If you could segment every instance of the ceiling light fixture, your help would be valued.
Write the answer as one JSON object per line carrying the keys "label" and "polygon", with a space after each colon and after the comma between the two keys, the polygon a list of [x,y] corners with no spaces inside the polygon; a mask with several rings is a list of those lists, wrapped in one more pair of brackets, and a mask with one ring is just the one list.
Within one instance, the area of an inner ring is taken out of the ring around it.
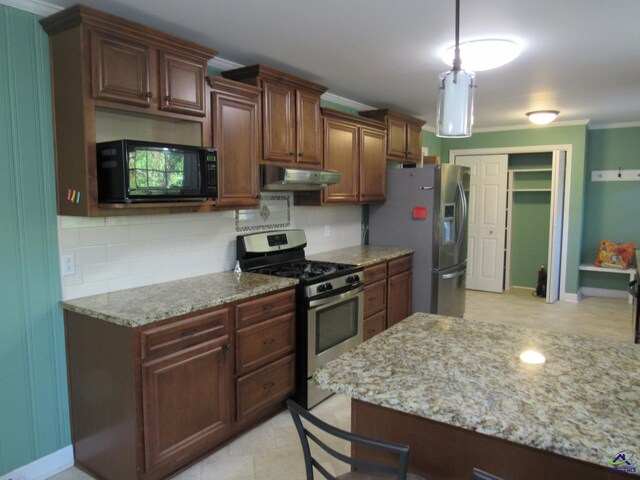
{"label": "ceiling light fixture", "polygon": [[[459,46],[461,58],[464,60],[465,67],[475,72],[488,70],[500,67],[512,61],[520,55],[521,49],[520,45],[514,41],[506,39],[478,39],[461,43]],[[452,65],[451,60],[454,54],[455,46],[451,46],[446,50],[442,56],[442,60],[448,65]]]}
{"label": "ceiling light fixture", "polygon": [[471,136],[471,129],[473,117],[473,104],[475,88],[475,73],[462,70],[459,45],[459,30],[460,0],[456,0],[455,35],[455,54],[452,70],[439,75],[439,92],[436,133],[438,137],[454,138],[467,137]]}
{"label": "ceiling light fixture", "polygon": [[536,351],[532,350],[528,350],[520,354],[520,360],[525,363],[532,364],[543,364],[546,360],[544,356],[540,353]]}
{"label": "ceiling light fixture", "polygon": [[556,110],[541,110],[537,111],[527,112],[526,115],[531,123],[539,125],[545,125],[554,121],[557,116],[560,112]]}

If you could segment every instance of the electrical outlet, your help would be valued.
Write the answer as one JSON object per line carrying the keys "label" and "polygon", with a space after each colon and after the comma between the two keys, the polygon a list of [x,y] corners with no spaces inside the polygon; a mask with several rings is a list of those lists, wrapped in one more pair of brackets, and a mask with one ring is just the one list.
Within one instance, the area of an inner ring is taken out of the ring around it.
{"label": "electrical outlet", "polygon": [[63,276],[69,276],[75,274],[75,262],[74,255],[62,255],[62,268],[61,266]]}
{"label": "electrical outlet", "polygon": [[325,237],[329,237],[331,234],[331,226],[329,225],[325,225],[325,233],[324,231]]}

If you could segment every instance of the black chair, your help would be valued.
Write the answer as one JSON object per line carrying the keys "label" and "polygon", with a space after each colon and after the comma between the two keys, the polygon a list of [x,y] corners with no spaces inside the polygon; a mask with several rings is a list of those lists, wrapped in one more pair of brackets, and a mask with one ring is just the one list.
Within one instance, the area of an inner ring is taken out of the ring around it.
{"label": "black chair", "polygon": [[[341,430],[326,423],[314,416],[305,409],[291,400],[287,400],[287,405],[292,417],[301,441],[304,456],[306,471],[306,480],[314,480],[314,468],[328,480],[425,480],[424,478],[407,472],[409,457],[409,446],[372,439]],[[313,433],[304,427],[301,418],[320,430],[340,439],[356,444],[374,448],[384,452],[391,452],[398,455],[398,465],[394,466],[372,463],[354,459],[339,452],[328,446]],[[325,452],[343,462],[356,467],[358,471],[348,472],[335,477],[328,472],[312,455],[309,438]]]}

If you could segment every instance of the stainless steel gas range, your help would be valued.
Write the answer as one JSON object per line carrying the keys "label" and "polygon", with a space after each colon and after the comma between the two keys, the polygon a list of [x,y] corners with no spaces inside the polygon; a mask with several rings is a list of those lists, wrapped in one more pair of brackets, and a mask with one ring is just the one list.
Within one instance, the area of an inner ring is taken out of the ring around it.
{"label": "stainless steel gas range", "polygon": [[317,388],[311,379],[313,372],[319,367],[362,342],[363,336],[363,268],[351,265],[305,260],[306,237],[303,230],[282,230],[237,236],[237,258],[243,271],[296,278],[300,281],[296,291],[296,401],[307,408],[311,408],[332,394]]}

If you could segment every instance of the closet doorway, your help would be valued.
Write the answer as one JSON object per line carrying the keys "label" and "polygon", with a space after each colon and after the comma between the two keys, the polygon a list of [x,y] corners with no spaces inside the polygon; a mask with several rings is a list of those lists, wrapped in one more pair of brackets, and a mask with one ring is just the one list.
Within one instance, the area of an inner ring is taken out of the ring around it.
{"label": "closet doorway", "polygon": [[471,167],[472,173],[469,207],[469,242],[467,287],[471,289],[498,292],[515,287],[536,289],[538,268],[543,264],[547,272],[546,303],[553,303],[560,298],[565,289],[566,269],[566,232],[568,228],[568,203],[563,200],[568,197],[566,186],[569,177],[571,145],[500,149],[460,150],[450,152],[450,162]]}

